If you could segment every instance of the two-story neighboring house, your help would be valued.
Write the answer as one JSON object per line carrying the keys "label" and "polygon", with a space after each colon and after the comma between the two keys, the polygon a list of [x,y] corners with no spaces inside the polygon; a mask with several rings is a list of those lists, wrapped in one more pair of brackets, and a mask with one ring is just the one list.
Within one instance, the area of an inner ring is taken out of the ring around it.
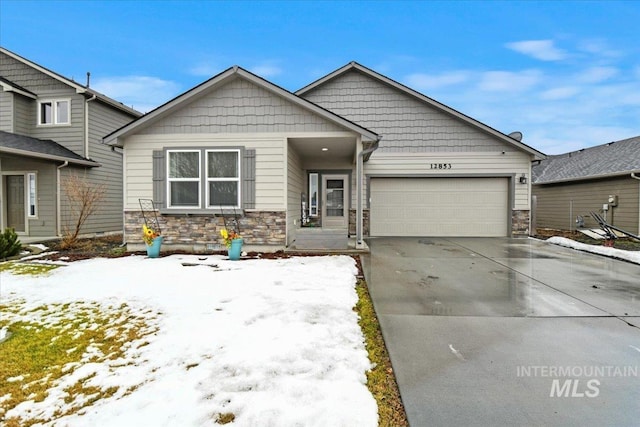
{"label": "two-story neighboring house", "polygon": [[102,143],[102,137],[140,116],[138,112],[85,86],[45,68],[6,49],[0,49],[0,227],[15,229],[23,240],[60,236],[68,222],[72,220],[63,182],[72,173],[96,186],[104,185],[106,192],[97,212],[89,218],[81,230],[81,234],[90,234],[122,231],[122,152]]}

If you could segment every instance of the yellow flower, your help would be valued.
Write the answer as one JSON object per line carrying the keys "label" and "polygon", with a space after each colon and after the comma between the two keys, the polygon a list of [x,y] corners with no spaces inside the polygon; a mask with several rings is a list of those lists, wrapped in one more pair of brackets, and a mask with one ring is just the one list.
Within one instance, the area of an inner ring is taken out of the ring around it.
{"label": "yellow flower", "polygon": [[224,240],[228,239],[228,233],[226,229],[222,229],[220,232],[221,235]]}

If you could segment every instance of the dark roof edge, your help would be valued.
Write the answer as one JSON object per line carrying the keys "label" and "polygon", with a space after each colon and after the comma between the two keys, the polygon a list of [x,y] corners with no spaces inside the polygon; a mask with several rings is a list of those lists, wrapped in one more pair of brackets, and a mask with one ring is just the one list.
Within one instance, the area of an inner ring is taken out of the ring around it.
{"label": "dark roof edge", "polygon": [[103,166],[99,163],[88,159],[77,159],[70,157],[59,156],[36,152],[27,150],[23,150],[14,148],[4,147],[0,146],[0,151],[8,154],[12,154],[36,158],[55,161],[68,162],[74,164],[85,166],[94,167],[98,167]]}
{"label": "dark roof edge", "polygon": [[142,115],[142,113],[128,106],[90,88],[82,85],[51,70],[13,52],[3,47],[0,47],[0,52],[5,54],[25,64],[75,89],[77,94],[84,94],[90,97],[94,96],[101,101],[113,107],[121,110],[133,116],[138,117]]}
{"label": "dark roof edge", "polygon": [[372,140],[379,140],[381,136],[372,131],[357,124],[293,93],[241,67],[236,65],[219,73],[168,101],[146,114],[103,137],[103,142],[110,145],[120,146],[118,138],[125,135],[137,127],[147,122],[151,123],[173,108],[187,101],[193,97],[207,90],[211,87],[235,75],[240,76],[279,96],[331,121],[353,131],[357,132]]}
{"label": "dark roof edge", "polygon": [[565,178],[556,180],[546,181],[538,181],[532,182],[532,185],[540,185],[555,184],[571,182],[576,181],[584,181],[602,179],[631,175],[632,173],[636,174],[640,174],[640,169],[636,169],[634,170],[622,171],[605,174],[584,176],[576,177]]}
{"label": "dark roof edge", "polygon": [[546,158],[545,154],[524,143],[513,138],[459,111],[437,101],[397,81],[392,79],[354,61],[351,62],[330,73],[325,76],[294,92],[296,95],[301,96],[313,89],[339,76],[352,69],[362,72],[388,85],[404,92],[417,99],[441,110],[449,114],[489,133],[500,138],[505,142],[509,143],[524,151],[533,155],[535,160],[541,160]]}

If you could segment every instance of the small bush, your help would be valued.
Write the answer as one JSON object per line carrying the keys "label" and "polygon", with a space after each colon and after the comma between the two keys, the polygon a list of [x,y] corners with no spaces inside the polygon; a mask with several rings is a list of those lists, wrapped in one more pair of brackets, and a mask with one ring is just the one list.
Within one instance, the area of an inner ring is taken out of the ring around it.
{"label": "small bush", "polygon": [[6,228],[4,233],[0,233],[0,259],[7,258],[18,254],[21,250],[22,246],[14,229]]}

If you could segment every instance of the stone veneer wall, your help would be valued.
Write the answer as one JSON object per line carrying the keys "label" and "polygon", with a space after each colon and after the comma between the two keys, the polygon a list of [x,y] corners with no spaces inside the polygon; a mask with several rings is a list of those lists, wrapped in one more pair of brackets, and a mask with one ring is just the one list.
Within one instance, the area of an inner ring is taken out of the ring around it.
{"label": "stone veneer wall", "polygon": [[[222,216],[206,215],[158,214],[158,220],[161,227],[163,239],[163,245],[192,245],[199,246],[209,244],[221,244],[220,230],[224,227],[224,220]],[[286,247],[286,212],[274,211],[256,211],[254,212],[245,212],[239,219],[240,234],[244,240],[245,245]],[[125,211],[125,237],[128,244],[142,244],[142,226],[144,222],[141,211]]]}
{"label": "stone veneer wall", "polygon": [[[349,214],[349,236],[356,236],[356,209],[350,209]],[[369,217],[370,217],[369,213],[369,209],[363,209],[363,236],[369,236],[369,228],[370,230],[369,223],[370,225]]]}
{"label": "stone veneer wall", "polygon": [[530,234],[530,210],[512,210],[512,237],[528,237]]}

